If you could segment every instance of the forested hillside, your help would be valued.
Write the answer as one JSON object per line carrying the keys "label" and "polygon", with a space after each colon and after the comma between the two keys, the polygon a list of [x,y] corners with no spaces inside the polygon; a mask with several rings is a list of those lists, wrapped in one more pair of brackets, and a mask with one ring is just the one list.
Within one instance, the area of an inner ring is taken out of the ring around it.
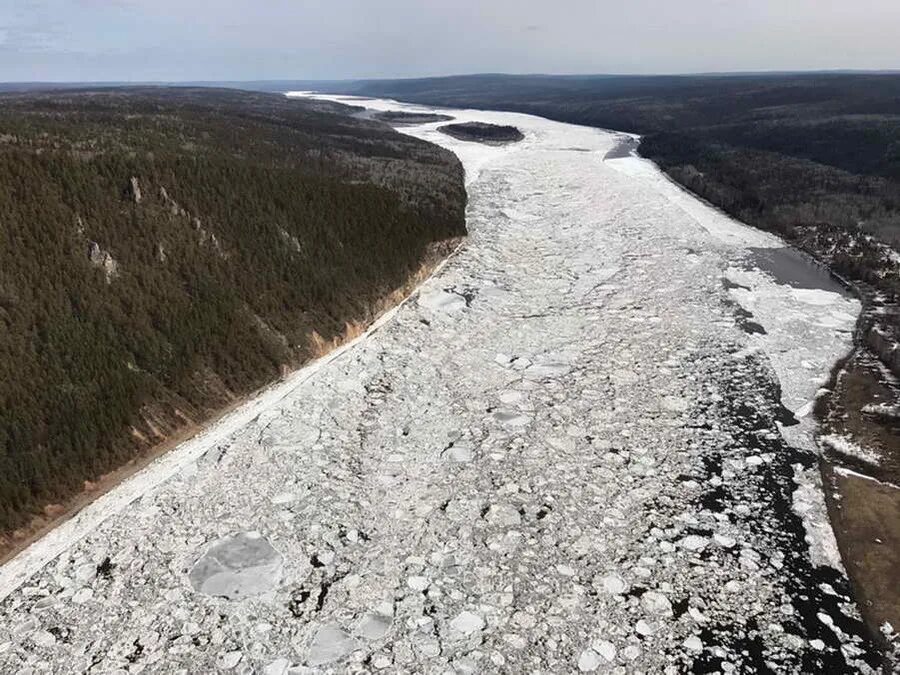
{"label": "forested hillside", "polygon": [[380,122],[355,119],[348,108],[225,89],[146,89],[10,94],[0,96],[0,528],[6,534],[101,475],[195,424],[368,323],[421,271],[443,256],[465,231],[463,171],[453,154],[398,133]]}

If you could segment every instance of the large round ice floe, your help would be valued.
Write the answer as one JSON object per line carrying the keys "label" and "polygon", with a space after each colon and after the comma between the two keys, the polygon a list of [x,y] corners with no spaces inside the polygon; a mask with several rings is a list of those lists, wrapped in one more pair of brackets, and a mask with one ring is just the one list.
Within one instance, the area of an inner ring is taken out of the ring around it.
{"label": "large round ice floe", "polygon": [[265,592],[275,587],[281,578],[283,558],[281,554],[273,548],[266,538],[256,532],[245,532],[217,540],[195,564],[189,574],[189,579],[194,589],[208,595],[236,599]]}

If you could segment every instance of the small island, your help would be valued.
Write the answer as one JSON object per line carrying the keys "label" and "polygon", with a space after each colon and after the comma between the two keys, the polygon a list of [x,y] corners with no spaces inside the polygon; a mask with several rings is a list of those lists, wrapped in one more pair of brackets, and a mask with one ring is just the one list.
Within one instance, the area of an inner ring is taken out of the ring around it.
{"label": "small island", "polygon": [[437,130],[459,140],[478,142],[493,145],[499,145],[517,142],[523,140],[524,136],[520,130],[513,126],[492,124],[480,122],[469,122],[444,125]]}
{"label": "small island", "polygon": [[397,111],[382,111],[374,113],[373,117],[378,120],[396,126],[416,125],[437,122],[449,121],[455,119],[451,116],[442,114],[424,113]]}

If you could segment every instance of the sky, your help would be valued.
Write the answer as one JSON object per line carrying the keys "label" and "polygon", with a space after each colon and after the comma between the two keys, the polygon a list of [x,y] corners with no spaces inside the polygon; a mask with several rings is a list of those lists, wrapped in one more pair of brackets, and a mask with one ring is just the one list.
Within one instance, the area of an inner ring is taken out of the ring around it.
{"label": "sky", "polygon": [[365,78],[426,76],[483,72],[534,73],[666,73],[846,69],[900,69],[900,0],[151,0],[0,0],[0,81],[156,81]]}

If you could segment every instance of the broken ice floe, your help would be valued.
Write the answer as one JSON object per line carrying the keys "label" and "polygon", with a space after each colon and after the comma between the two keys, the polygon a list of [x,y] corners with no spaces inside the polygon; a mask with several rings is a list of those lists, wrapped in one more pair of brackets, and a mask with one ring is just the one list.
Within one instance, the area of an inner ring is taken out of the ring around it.
{"label": "broken ice floe", "polygon": [[265,592],[275,587],[280,579],[282,567],[282,557],[263,536],[255,532],[245,532],[216,541],[194,565],[189,574],[189,578],[194,589],[208,595],[237,599]]}
{"label": "broken ice floe", "polygon": [[525,375],[530,378],[537,379],[549,379],[562,377],[571,371],[571,365],[560,361],[548,360],[529,365],[525,370]]}
{"label": "broken ice floe", "polygon": [[431,310],[451,314],[456,313],[466,308],[467,304],[465,297],[456,293],[438,289],[433,290],[423,291],[419,294],[418,304],[422,307]]}
{"label": "broken ice floe", "polygon": [[[145,499],[98,502],[99,521],[89,508],[78,517],[78,534],[61,548],[51,547],[5,577],[22,585],[0,604],[0,670],[14,672],[64,667],[77,671],[225,670],[267,673],[373,670],[383,672],[661,672],[698,669],[745,672],[762,663],[777,671],[862,672],[877,659],[838,570],[816,567],[818,539],[830,530],[817,484],[792,493],[791,464],[802,460],[811,467],[797,482],[815,477],[812,416],[791,427],[773,402],[780,395],[789,410],[807,410],[831,364],[848,347],[856,304],[837,296],[806,297],[741,264],[748,245],[781,246],[778,240],[732,221],[672,185],[654,166],[634,157],[599,162],[613,141],[607,132],[485,110],[477,117],[514,123],[529,131],[519,150],[463,146],[423,125],[413,133],[460,151],[468,187],[469,242],[424,289],[366,339],[300,373],[240,421],[192,443],[192,458],[217,445],[223,448],[171,482],[151,481]],[[227,603],[185,591],[184,563],[203,553],[204,534],[253,522],[284,554],[284,571],[269,591],[247,602]],[[744,333],[723,301],[742,292],[741,302],[767,332]],[[722,271],[735,267],[740,287],[722,289]],[[798,516],[821,527],[804,540]],[[162,458],[177,465],[182,448]]]}
{"label": "broken ice floe", "polygon": [[466,635],[482,630],[485,624],[481,616],[469,611],[463,611],[450,622],[450,627],[454,630]]}
{"label": "broken ice floe", "polygon": [[321,666],[341,660],[359,647],[358,641],[336,624],[328,624],[320,627],[315,634],[309,649],[307,660],[308,665],[315,667]]}
{"label": "broken ice floe", "polygon": [[354,630],[354,634],[366,640],[381,640],[389,631],[393,622],[392,610],[389,604],[387,607],[380,607],[375,611],[366,613],[359,621]]}

